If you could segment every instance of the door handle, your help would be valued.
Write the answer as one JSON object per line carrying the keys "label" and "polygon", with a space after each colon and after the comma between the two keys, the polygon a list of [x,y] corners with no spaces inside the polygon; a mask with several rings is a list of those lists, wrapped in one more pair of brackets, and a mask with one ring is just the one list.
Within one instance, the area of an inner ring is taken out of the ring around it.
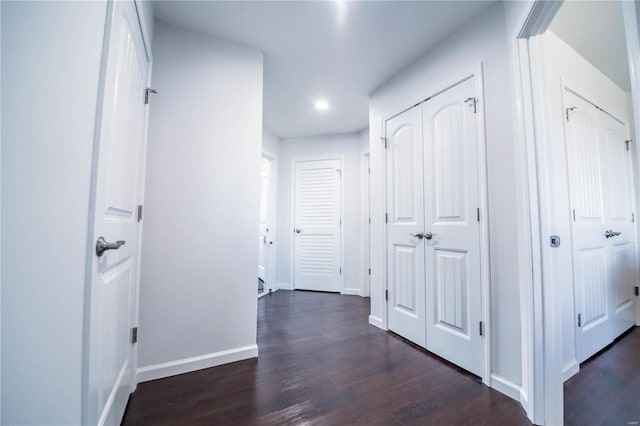
{"label": "door handle", "polygon": [[104,238],[101,235],[96,242],[96,256],[101,257],[105,251],[110,250],[118,250],[121,246],[125,244],[125,240],[120,240],[113,243],[106,242]]}
{"label": "door handle", "polygon": [[302,229],[298,228],[296,228],[295,227],[294,232],[298,234],[302,232]]}
{"label": "door handle", "polygon": [[433,237],[434,236],[438,234],[434,234],[430,232],[426,232],[425,234],[424,232],[424,238],[428,239],[426,240],[431,240]]}
{"label": "door handle", "polygon": [[606,233],[604,234],[607,239],[617,236],[621,235],[621,232],[617,232],[612,230],[608,230],[604,232]]}
{"label": "door handle", "polygon": [[424,233],[420,232],[419,232],[415,234],[409,233],[409,235],[411,235],[413,237],[420,239],[424,238]]}

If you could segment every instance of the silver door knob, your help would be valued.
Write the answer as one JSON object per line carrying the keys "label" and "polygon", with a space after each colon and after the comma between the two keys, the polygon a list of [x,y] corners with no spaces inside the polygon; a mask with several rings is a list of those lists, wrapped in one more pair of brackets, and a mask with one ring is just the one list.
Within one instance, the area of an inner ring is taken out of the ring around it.
{"label": "silver door knob", "polygon": [[606,233],[604,234],[607,239],[617,236],[621,235],[621,232],[617,232],[612,230],[608,230],[604,232]]}
{"label": "silver door knob", "polygon": [[434,234],[430,232],[426,232],[425,234],[424,232],[424,238],[428,239],[426,240],[430,240],[437,234]]}
{"label": "silver door knob", "polygon": [[105,251],[110,250],[118,250],[121,246],[125,244],[125,240],[120,240],[113,243],[106,242],[102,236],[97,239],[96,245],[96,256],[101,257]]}
{"label": "silver door knob", "polygon": [[421,232],[419,232],[414,234],[410,233],[409,235],[410,235],[415,238],[421,239],[424,238],[424,234]]}
{"label": "silver door knob", "polygon": [[298,234],[302,232],[302,229],[298,228],[295,228],[294,232]]}

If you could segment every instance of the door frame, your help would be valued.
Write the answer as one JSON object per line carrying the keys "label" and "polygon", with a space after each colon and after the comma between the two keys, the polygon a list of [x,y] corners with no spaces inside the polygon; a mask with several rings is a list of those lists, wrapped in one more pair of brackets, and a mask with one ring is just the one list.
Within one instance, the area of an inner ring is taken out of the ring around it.
{"label": "door frame", "polygon": [[[97,179],[98,175],[99,152],[104,99],[105,95],[105,82],[108,63],[108,53],[111,40],[111,34],[114,10],[114,0],[108,0],[105,24],[105,32],[101,54],[100,77],[97,101],[93,141],[93,155],[91,167],[90,198],[88,213],[89,230],[87,240],[87,255],[85,265],[85,286],[83,319],[82,378],[81,386],[82,390],[81,413],[82,424],[87,423],[89,416],[89,389],[90,327],[92,287],[96,237],[93,230],[96,214],[95,205],[98,183]],[[131,291],[131,310],[128,314],[130,321],[130,327],[137,327],[139,319],[139,307],[140,273],[143,221],[138,221],[138,240],[134,282]],[[136,201],[137,205],[143,205],[146,174],[146,164],[148,139],[149,105],[147,103],[143,121],[145,125],[139,163],[139,178],[136,184],[138,197]],[[149,62],[149,68],[145,87],[150,87],[153,65],[150,30],[146,25],[144,9],[141,5],[140,0],[133,0],[137,15],[146,55]],[[138,344],[133,344],[131,350],[131,381],[130,394],[136,389],[138,382],[137,366],[138,352]]]}
{"label": "door frame", "polygon": [[[550,138],[547,112],[545,108],[547,97],[543,90],[536,90],[543,82],[544,68],[541,42],[535,37],[546,31],[563,3],[534,0],[519,18],[512,34],[508,34],[513,76],[514,110],[514,138],[517,166],[521,170],[517,184],[520,188],[518,215],[521,226],[518,231],[519,247],[522,342],[522,403],[531,421],[536,424],[562,424],[564,420],[562,353],[560,346],[556,344],[562,337],[561,304],[556,273],[558,268],[553,250],[547,242],[555,227],[550,163],[548,159]],[[632,93],[640,94],[640,42],[638,38],[638,14],[634,2],[622,2]],[[640,140],[640,98],[633,96],[634,140]],[[635,166],[635,181],[637,186],[640,154],[636,144],[632,144]],[[640,303],[636,303],[636,325],[639,319]],[[636,212],[639,200],[636,196]]]}
{"label": "door frame", "polygon": [[370,193],[371,189],[370,168],[370,153],[366,152],[361,154],[361,209],[361,224],[362,246],[362,264],[361,297],[369,297],[370,294],[371,280],[370,270],[371,266],[371,243],[371,225],[370,221],[371,215],[371,200]]}
{"label": "door frame", "polygon": [[275,279],[275,260],[277,253],[277,242],[275,237],[277,233],[277,157],[269,152],[262,149],[261,153],[261,157],[267,158],[270,162],[269,191],[269,198],[267,215],[269,223],[269,234],[273,236],[272,240],[273,242],[269,249],[269,255],[267,263],[267,282],[265,282],[265,291],[257,297],[260,298],[266,295],[275,288],[273,283]]}
{"label": "door frame", "polygon": [[[387,122],[397,116],[464,81],[470,78],[475,78],[475,88],[478,99],[477,108],[478,175],[478,189],[480,213],[480,262],[481,268],[480,281],[482,298],[481,305],[481,320],[484,325],[483,345],[484,351],[484,361],[482,379],[483,383],[490,386],[498,381],[491,376],[491,343],[492,335],[491,330],[490,267],[489,232],[488,182],[485,109],[484,100],[484,87],[483,62],[479,62],[465,68],[451,77],[432,86],[427,95],[414,99],[408,99],[404,108],[384,116],[381,125],[381,141],[383,145],[382,166],[385,183],[388,181],[387,151],[384,147],[385,140],[387,133]],[[384,223],[384,235],[383,240],[385,256],[382,273],[384,285],[382,289],[381,300],[385,299],[384,292],[389,290],[388,273],[388,239],[387,224]],[[389,306],[386,300],[385,307],[382,312],[382,329],[389,331],[388,322],[388,316]],[[387,210],[388,197],[386,183],[383,190],[384,212]],[[496,386],[500,386],[499,382]]]}
{"label": "door frame", "polygon": [[[291,287],[292,291],[296,289],[295,276],[295,237],[293,230],[295,227],[295,197],[296,175],[296,164],[300,162],[320,161],[333,160],[338,160],[340,163],[341,176],[340,181],[340,219],[344,219],[344,155],[337,155],[333,156],[322,156],[296,157],[291,160],[291,189],[290,224],[289,230],[291,231],[290,236],[290,267]],[[342,272],[340,275],[340,294],[344,294],[344,227],[344,221],[340,224],[340,265]]]}

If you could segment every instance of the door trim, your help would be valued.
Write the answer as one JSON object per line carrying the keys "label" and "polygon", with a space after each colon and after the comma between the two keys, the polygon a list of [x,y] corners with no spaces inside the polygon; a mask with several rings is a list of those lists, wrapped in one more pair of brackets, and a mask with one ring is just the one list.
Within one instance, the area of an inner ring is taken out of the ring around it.
{"label": "door trim", "polygon": [[[488,204],[488,183],[486,149],[486,136],[485,119],[483,63],[479,62],[456,74],[451,78],[432,87],[427,96],[421,96],[417,102],[407,102],[405,107],[395,111],[385,116],[382,121],[382,135],[387,136],[387,122],[399,114],[413,107],[426,101],[430,98],[471,78],[475,78],[475,88],[479,101],[477,105],[477,110],[478,172],[478,190],[480,209],[480,258],[481,274],[480,281],[482,297],[481,306],[481,319],[484,325],[484,338],[483,342],[484,354],[484,362],[482,380],[487,386],[491,386],[491,338],[492,340],[490,314],[491,310],[490,289],[489,215]],[[385,256],[382,273],[384,285],[381,294],[377,296],[385,300],[384,292],[389,290],[388,273],[388,241],[387,224],[383,222],[384,226],[383,244]],[[382,165],[384,177],[386,183],[388,178],[387,159],[387,152],[383,147]],[[382,328],[388,331],[388,302],[385,301],[385,309],[383,309]],[[384,190],[384,211],[386,212],[388,200],[388,196],[385,184]]]}
{"label": "door trim", "polygon": [[[551,250],[545,243],[553,222],[549,204],[550,197],[545,187],[549,173],[544,157],[548,136],[546,128],[547,120],[544,108],[544,94],[534,91],[540,81],[543,70],[539,43],[535,37],[546,30],[563,2],[534,1],[519,17],[513,33],[508,34],[513,78],[514,139],[516,147],[516,160],[522,171],[517,183],[524,197],[519,200],[518,214],[523,224],[517,236],[523,240],[519,250],[520,271],[522,338],[522,390],[521,401],[531,421],[536,424],[562,424],[564,416],[564,408],[562,366],[562,352],[552,343],[561,338],[560,307]],[[637,9],[634,2],[622,2],[632,94],[640,94],[640,47]],[[640,100],[632,95],[634,123],[640,123]],[[640,164],[640,151],[635,143],[633,147],[636,164]],[[640,324],[640,303],[636,303],[636,324]],[[635,125],[635,140],[640,140],[640,125]],[[640,200],[636,196],[636,208],[638,212]],[[634,181],[638,183],[638,169]]]}
{"label": "door trim", "polygon": [[275,291],[276,285],[274,284],[276,277],[275,271],[277,251],[277,202],[277,191],[278,187],[277,182],[277,157],[268,151],[262,150],[260,156],[266,158],[271,162],[270,169],[271,167],[269,197],[268,217],[270,225],[269,226],[269,234],[273,236],[272,240],[273,244],[269,249],[270,251],[268,263],[267,280],[265,283],[265,291],[257,297],[260,298],[268,294],[270,290]]}
{"label": "door trim", "polygon": [[[290,218],[290,225],[289,229],[290,237],[290,278],[292,290],[296,290],[295,277],[295,237],[292,231],[295,227],[295,207],[296,163],[303,162],[335,160],[339,161],[342,172],[340,182],[340,216],[343,221],[344,219],[344,155],[337,155],[333,156],[303,157],[296,157],[291,160],[291,184],[290,189],[291,193]],[[344,222],[340,227],[340,265],[342,269],[340,276],[340,294],[345,294],[344,281],[344,227]]]}

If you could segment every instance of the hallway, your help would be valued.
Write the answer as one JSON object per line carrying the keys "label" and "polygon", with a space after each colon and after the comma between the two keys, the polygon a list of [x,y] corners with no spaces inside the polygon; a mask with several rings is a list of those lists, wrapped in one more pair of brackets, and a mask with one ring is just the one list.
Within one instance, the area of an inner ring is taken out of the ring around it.
{"label": "hallway", "polygon": [[581,371],[564,383],[565,419],[565,424],[569,426],[591,424],[612,424],[628,425],[640,423],[640,364],[637,359],[640,352],[640,327],[634,327],[631,331],[626,333],[612,345],[581,365]]}
{"label": "hallway", "polygon": [[163,425],[186,424],[248,425],[253,424],[269,425],[298,424],[336,425],[359,424],[365,425],[462,424],[511,425],[530,424],[519,403],[482,384],[474,377],[427,353],[367,323],[369,299],[331,294],[295,291],[279,291],[258,300],[258,332],[259,358],[230,364],[140,384],[130,400],[122,425]]}

